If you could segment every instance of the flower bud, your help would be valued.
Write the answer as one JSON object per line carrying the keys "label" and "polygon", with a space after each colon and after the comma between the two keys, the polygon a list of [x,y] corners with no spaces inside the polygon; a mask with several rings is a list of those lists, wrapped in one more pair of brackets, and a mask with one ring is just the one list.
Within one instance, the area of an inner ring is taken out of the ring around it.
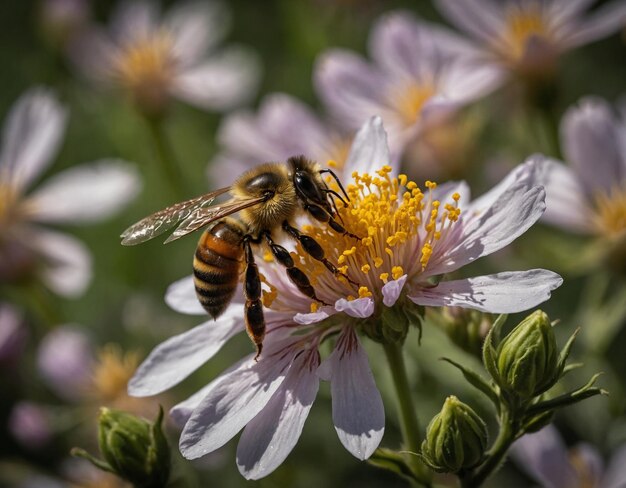
{"label": "flower bud", "polygon": [[409,331],[411,325],[417,326],[420,330],[421,337],[421,312],[418,306],[409,301],[399,301],[391,307],[382,307],[382,311],[377,320],[368,321],[364,326],[363,330],[368,337],[377,342],[384,344],[403,344]]}
{"label": "flower bud", "polygon": [[453,343],[465,351],[480,358],[484,340],[493,323],[493,316],[476,310],[469,309],[458,307],[445,307],[440,309],[434,308],[428,310],[428,318],[443,330]]}
{"label": "flower bud", "polygon": [[87,459],[100,469],[111,472],[128,481],[137,487],[148,488],[158,488],[163,487],[167,484],[170,472],[170,457],[169,446],[161,428],[163,413],[161,408],[154,423],[128,413],[103,407],[100,414],[98,439],[99,445],[104,461],[96,459],[81,449],[72,449],[73,454]]}
{"label": "flower bud", "polygon": [[441,412],[432,419],[427,428],[426,438],[422,444],[422,458],[434,471],[456,473],[463,469],[469,469],[479,464],[483,459],[488,440],[487,428],[484,421],[467,405],[454,396],[449,396],[445,401]]}
{"label": "flower bud", "polygon": [[511,394],[523,399],[530,399],[548,390],[559,379],[558,354],[556,339],[549,318],[543,311],[537,310],[522,321],[504,338],[497,348],[495,362],[498,378],[496,378],[501,387]]}

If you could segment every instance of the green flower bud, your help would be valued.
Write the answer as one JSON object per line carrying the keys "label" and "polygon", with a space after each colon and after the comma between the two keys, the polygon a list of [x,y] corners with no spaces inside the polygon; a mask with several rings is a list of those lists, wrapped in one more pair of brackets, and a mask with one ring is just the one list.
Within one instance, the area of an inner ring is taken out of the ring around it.
{"label": "green flower bud", "polygon": [[432,419],[427,428],[426,436],[421,449],[423,459],[434,471],[456,473],[464,469],[469,469],[479,464],[483,459],[488,440],[487,428],[484,421],[467,405],[454,396],[449,396],[445,401],[441,412]]}
{"label": "green flower bud", "polygon": [[484,340],[494,321],[492,315],[475,310],[458,307],[445,307],[439,308],[428,309],[428,318],[438,326],[446,333],[453,343],[465,351],[480,358]]}
{"label": "green flower bud", "polygon": [[369,320],[364,323],[363,328],[364,333],[373,340],[382,344],[403,344],[405,340],[411,325],[417,326],[420,330],[421,336],[421,311],[418,306],[407,300],[401,298],[391,307],[382,306],[382,310],[375,320]]}
{"label": "green flower bud", "polygon": [[542,310],[537,310],[522,321],[502,340],[496,351],[496,367],[498,376],[497,380],[501,387],[511,394],[523,399],[530,399],[548,390],[559,378],[558,358],[559,354],[554,333],[548,316]]}
{"label": "green flower bud", "polygon": [[113,472],[138,487],[164,487],[168,480],[170,471],[170,455],[168,443],[161,429],[163,414],[162,409],[154,423],[125,412],[110,409],[102,407],[100,411],[98,440],[101,453]]}

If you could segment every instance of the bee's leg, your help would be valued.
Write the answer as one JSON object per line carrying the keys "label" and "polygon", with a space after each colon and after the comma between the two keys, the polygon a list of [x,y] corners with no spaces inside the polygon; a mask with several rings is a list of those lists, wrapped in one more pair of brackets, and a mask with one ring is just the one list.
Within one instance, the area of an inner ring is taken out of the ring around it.
{"label": "bee's leg", "polygon": [[351,284],[358,287],[359,285],[342,272],[326,258],[323,248],[320,245],[315,239],[307,235],[303,234],[297,229],[285,221],[282,226],[283,230],[300,243],[307,254],[308,254],[316,260],[322,262],[326,267],[329,270],[336,276],[338,275],[343,277]]}
{"label": "bee's leg", "polygon": [[307,212],[317,220],[321,222],[327,223],[331,228],[342,235],[346,235],[355,239],[360,240],[360,237],[354,234],[349,232],[328,213],[325,209],[320,206],[313,204],[309,203],[305,203],[304,207]]}
{"label": "bee's leg", "polygon": [[254,359],[257,361],[262,351],[265,332],[265,323],[262,303],[261,298],[261,283],[259,271],[254,259],[251,244],[254,240],[249,236],[245,236],[243,243],[245,254],[245,264],[244,292],[246,300],[244,307],[244,316],[247,332],[257,349],[257,353]]}
{"label": "bee's leg", "polygon": [[305,273],[295,266],[293,259],[287,249],[274,242],[269,232],[264,232],[263,235],[265,238],[272,254],[278,263],[285,267],[289,278],[304,295],[324,305],[330,305],[317,297],[314,289]]}

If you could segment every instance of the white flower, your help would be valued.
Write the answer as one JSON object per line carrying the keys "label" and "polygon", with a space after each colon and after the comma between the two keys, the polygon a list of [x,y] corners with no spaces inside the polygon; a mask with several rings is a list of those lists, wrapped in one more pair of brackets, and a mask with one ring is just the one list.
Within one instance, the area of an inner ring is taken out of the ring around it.
{"label": "white flower", "polygon": [[352,52],[336,48],[322,54],[318,60],[314,72],[316,88],[328,111],[346,130],[355,131],[371,116],[380,115],[389,134],[389,143],[394,159],[402,153],[406,145],[420,135],[423,130],[471,102],[487,94],[499,84],[502,73],[499,67],[477,63],[474,50],[469,50],[454,36],[437,27],[418,20],[404,12],[395,12],[382,17],[373,28],[370,35],[369,50],[371,62]]}
{"label": "white flower", "polygon": [[[554,66],[556,58],[563,52],[594,41],[615,32],[626,25],[626,3],[620,0],[609,2],[592,13],[585,12],[594,0],[506,0],[502,1],[486,0],[437,0],[436,3],[444,15],[459,28],[476,40],[476,49],[482,49],[489,59],[486,63],[504,66],[524,74],[535,74],[549,72]],[[471,40],[465,42],[471,45]]]}
{"label": "white flower", "polygon": [[568,166],[556,161],[551,161],[546,169],[545,182],[547,193],[548,210],[545,215],[545,220],[568,231],[602,237],[608,240],[616,240],[624,236],[626,229],[626,112],[623,107],[619,116],[606,101],[595,97],[587,97],[576,106],[569,109],[561,121],[561,143]]}
{"label": "white flower", "polygon": [[78,296],[86,289],[91,277],[91,257],[84,245],[69,235],[49,230],[39,224],[84,224],[106,218],[118,211],[136,195],[140,186],[138,175],[130,164],[117,160],[102,160],[66,170],[51,177],[33,192],[27,193],[31,186],[51,163],[61,142],[67,116],[66,112],[50,92],[42,88],[29,91],[18,100],[10,111],[3,129],[0,161],[0,281],[6,282],[34,272],[54,291],[64,296]]}
{"label": "white flower", "polygon": [[271,161],[284,161],[291,156],[303,154],[315,161],[333,161],[335,169],[342,167],[347,157],[352,138],[326,123],[302,102],[286,94],[276,93],[266,96],[262,101],[257,113],[242,110],[228,115],[220,125],[217,138],[223,150],[209,163],[209,178],[217,186],[226,186],[232,184],[233,175],[240,174],[260,163]]}
{"label": "white flower", "polygon": [[[425,195],[390,165],[386,137],[380,118],[373,118],[358,132],[342,176],[350,197],[349,208],[338,208],[345,227],[365,237],[358,241],[317,226],[303,229],[323,246],[330,260],[362,287],[357,291],[343,279],[334,276],[298,248],[299,265],[310,276],[318,297],[334,306],[320,307],[298,291],[275,262],[257,261],[268,288],[264,294],[267,332],[260,361],[252,361],[253,355],[244,358],[204,388],[172,409],[171,416],[184,427],[180,441],[181,451],[186,458],[198,458],[222,446],[243,429],[236,454],[239,470],[248,479],[262,478],[278,467],[296,444],[319,387],[320,378],[331,382],[333,421],[341,443],[358,459],[367,459],[379,445],[384,432],[384,407],[358,333],[374,325],[386,311],[415,309],[415,304],[427,306],[455,305],[491,312],[515,312],[528,309],[550,298],[550,292],[561,284],[561,277],[547,270],[503,273],[461,280],[433,282],[432,277],[449,273],[485,255],[498,251],[524,232],[544,213],[544,190],[535,183],[540,156],[521,166],[490,192],[470,204],[468,187],[462,182],[437,187],[429,182],[430,191]],[[129,393],[140,396],[153,395],[176,385],[214,355],[229,338],[243,330],[242,303],[232,303],[217,321],[210,320],[157,346],[143,363],[129,384]],[[190,277],[171,285],[166,297],[168,304],[182,313],[205,313],[197,301]],[[335,338],[334,351],[322,362],[318,349],[321,342]]]}
{"label": "white flower", "polygon": [[233,46],[213,52],[209,58],[205,56],[225,36],[230,24],[230,18],[224,5],[215,1],[180,2],[173,6],[161,20],[155,2],[138,0],[122,2],[114,14],[107,33],[94,27],[72,43],[70,54],[77,67],[87,78],[104,85],[117,86],[128,90],[140,108],[149,113],[161,113],[171,96],[206,110],[226,110],[250,99],[255,93],[260,71],[257,58],[245,48]]}

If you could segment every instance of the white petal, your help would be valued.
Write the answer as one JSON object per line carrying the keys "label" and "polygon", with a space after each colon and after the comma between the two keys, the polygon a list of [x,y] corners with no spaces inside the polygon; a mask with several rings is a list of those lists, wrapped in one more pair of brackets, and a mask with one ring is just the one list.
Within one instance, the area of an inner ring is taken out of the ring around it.
{"label": "white petal", "polygon": [[506,246],[530,228],[541,216],[545,210],[545,191],[543,187],[530,185],[535,182],[524,179],[515,182],[489,207],[477,215],[473,215],[471,210],[461,214],[461,219],[452,227],[452,231],[439,244],[435,249],[423,276],[430,276],[447,273],[457,269],[481,257],[492,253]]}
{"label": "white petal", "polygon": [[255,95],[260,76],[260,66],[257,57],[247,49],[236,47],[229,47],[202,63],[179,74],[172,89],[174,95],[191,104],[207,110],[227,110],[247,102]]}
{"label": "white petal", "polygon": [[584,191],[592,197],[598,190],[603,191],[610,190],[617,181],[622,181],[626,179],[626,163],[623,159],[626,155],[620,154],[620,140],[626,138],[626,134],[619,132],[617,119],[610,105],[604,100],[597,97],[587,97],[576,106],[569,109],[563,118],[561,132],[566,159],[572,166],[579,176],[580,181],[584,183]]}
{"label": "white petal", "polygon": [[495,63],[488,60],[480,62],[476,60],[468,61],[457,60],[448,64],[439,76],[439,89],[443,97],[450,101],[456,101],[459,105],[468,103],[484,96],[488,94],[500,86],[508,73]]}
{"label": "white petal", "polygon": [[450,181],[437,186],[432,192],[432,199],[447,203],[452,201],[452,195],[457,192],[460,196],[459,203],[463,209],[471,199],[471,192],[468,184],[464,181]]}
{"label": "white petal", "polygon": [[549,161],[546,168],[544,185],[546,189],[546,211],[541,219],[569,231],[579,233],[589,233],[593,232],[592,213],[585,191],[580,181],[570,168],[557,161]]}
{"label": "white petal", "polygon": [[97,162],[83,165],[63,171],[46,181],[32,196],[28,201],[35,207],[33,219],[42,222],[55,222],[74,223],[78,224],[105,219],[117,213],[135,197],[140,189],[140,177],[135,167],[125,162],[117,160],[102,160]]}
{"label": "white petal", "polygon": [[172,36],[174,45],[173,50],[178,62],[185,66],[189,65],[197,61],[212,46],[222,39],[228,31],[231,23],[230,14],[224,4],[216,1],[203,2],[197,1],[181,2],[174,4],[168,12],[165,22],[165,28]]}
{"label": "white petal", "polygon": [[466,279],[442,282],[431,288],[421,288],[412,292],[408,298],[418,305],[429,306],[457,306],[465,308],[469,308],[491,313],[515,313],[530,309],[549,299],[551,295],[551,291],[559,287],[563,281],[559,275],[550,271],[541,269],[516,272],[505,272],[497,274]]}
{"label": "white petal", "polygon": [[300,313],[296,314],[293,318],[294,322],[298,324],[304,325],[308,325],[321,322],[326,319],[330,316],[328,312],[324,310],[319,310],[319,311],[306,314]]}
{"label": "white petal", "polygon": [[486,0],[436,0],[436,4],[439,9],[445,16],[449,20],[457,26],[473,36],[486,42],[493,41],[498,35],[504,27],[505,17],[501,7],[496,3]]}
{"label": "white petal", "polygon": [[333,421],[338,435],[341,442],[348,451],[360,460],[368,459],[377,448],[383,436],[385,420],[384,409],[380,393],[377,388],[366,356],[353,329],[348,327],[341,335],[333,352],[322,364],[318,370],[318,376],[331,382],[332,408]]}
{"label": "white petal", "polygon": [[262,411],[247,424],[240,438],[237,450],[237,463],[240,473],[247,479],[259,479],[268,475],[278,467],[286,458],[295,446],[302,432],[305,422],[319,389],[319,379],[316,373],[319,362],[319,354],[315,351],[302,354],[295,360],[283,382]]}
{"label": "white petal", "polygon": [[170,338],[155,348],[139,367],[129,382],[128,391],[130,395],[141,397],[154,395],[166,390],[179,383],[215,355],[228,340],[237,333],[243,330],[243,320],[229,315],[215,320],[210,320],[176,336]]}
{"label": "white petal", "polygon": [[351,177],[352,173],[356,171],[362,174],[367,173],[371,175],[375,175],[375,171],[380,169],[383,165],[390,165],[393,167],[392,174],[397,174],[398,170],[398,164],[391,161],[387,139],[387,135],[380,117],[376,116],[370,118],[361,128],[356,134],[343,170],[345,180]]}
{"label": "white petal", "polygon": [[405,274],[396,280],[392,280],[387,283],[382,287],[383,301],[384,305],[388,307],[392,307],[396,302],[400,296],[407,279],[407,275]]}
{"label": "white petal", "polygon": [[351,317],[360,318],[366,318],[370,316],[374,313],[375,305],[373,299],[367,297],[352,300],[340,299],[335,302],[335,309],[339,312],[344,312]]}
{"label": "white petal", "polygon": [[567,44],[572,47],[579,46],[600,39],[616,32],[626,24],[626,4],[621,0],[615,0],[604,5],[592,13],[587,15],[585,20],[581,24],[577,25],[571,37],[567,39]]}
{"label": "white petal", "polygon": [[156,31],[158,24],[158,16],[157,3],[149,0],[124,0],[118,4],[112,15],[110,25],[113,38],[119,43],[123,44],[139,39],[145,39]]}
{"label": "white petal", "polygon": [[214,386],[193,412],[181,434],[179,447],[183,456],[189,459],[196,459],[217,449],[226,443],[264,408],[283,381],[293,357],[290,353],[272,357],[272,352],[266,343],[265,357],[257,362],[252,361],[252,356],[238,368],[220,377]]}
{"label": "white petal", "polygon": [[207,313],[198,300],[195,290],[195,286],[193,280],[193,274],[175,282],[168,286],[165,296],[165,302],[169,307],[178,312],[191,315],[206,315]]}
{"label": "white petal", "polygon": [[38,175],[42,173],[51,162],[56,153],[66,126],[67,113],[50,90],[43,88],[35,88],[22,95],[12,107],[3,127],[2,138],[2,146],[0,156],[0,181],[13,186],[18,190],[23,191]]}
{"label": "white petal", "polygon": [[71,298],[75,298],[83,294],[91,280],[92,272],[91,266],[92,260],[90,252],[82,242],[68,235],[38,228],[32,235],[31,246],[44,257],[41,279],[55,292]]}

